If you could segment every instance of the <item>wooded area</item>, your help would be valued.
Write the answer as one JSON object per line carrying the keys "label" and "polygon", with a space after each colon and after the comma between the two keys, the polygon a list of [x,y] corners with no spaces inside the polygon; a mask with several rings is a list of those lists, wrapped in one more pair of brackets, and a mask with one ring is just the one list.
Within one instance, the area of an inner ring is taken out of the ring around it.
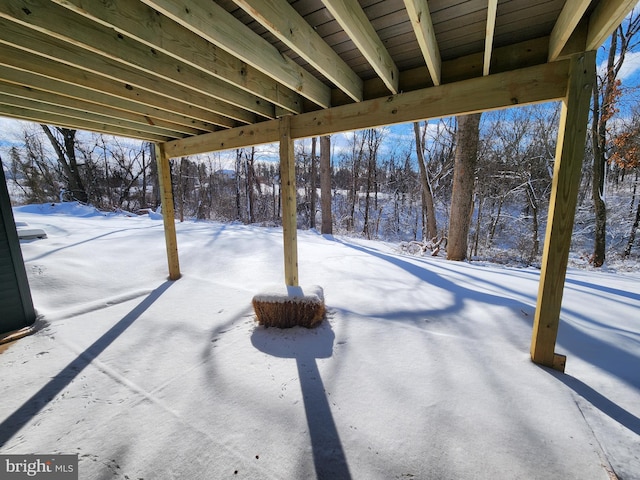
{"label": "wooded area", "polygon": [[[326,152],[332,143],[325,136],[314,146],[311,140],[295,142],[298,228],[310,228],[342,234],[399,242],[404,251],[421,254],[443,251],[449,232],[458,125],[455,117],[405,127],[407,135],[399,136],[387,127],[346,133],[348,147]],[[508,263],[539,265],[555,156],[559,109],[558,104],[544,104],[482,114],[473,185],[472,214],[468,222],[466,257]],[[142,213],[160,207],[157,168],[151,154],[154,145],[35,124],[23,128],[21,144],[12,146],[2,160],[14,185],[14,203],[28,203],[85,200],[100,209]],[[230,155],[212,154],[170,160],[176,218],[279,225],[282,219],[279,164],[262,148],[235,149]],[[640,172],[636,158],[640,113],[633,109],[630,116],[617,122],[608,139],[605,185],[608,216],[607,255],[613,258],[639,257],[640,250],[635,233],[638,227]],[[594,156],[590,141],[586,144],[574,234],[574,248],[581,257],[591,257],[595,243],[596,221],[592,194]],[[331,185],[331,224],[322,216],[328,210],[320,192],[323,180]],[[320,158],[329,152],[330,168],[323,170]],[[416,153],[416,138],[423,149]],[[622,89],[630,97],[634,92]]]}
{"label": "wooded area", "polygon": [[[560,104],[549,103],[407,124],[402,128],[371,128],[343,134],[347,145],[331,146],[330,135],[294,141],[295,178],[280,180],[288,171],[279,167],[277,156],[262,147],[237,148],[231,152],[178,157],[169,161],[176,217],[267,225],[295,224],[302,229],[320,227],[320,231],[395,241],[406,253],[435,254],[445,251],[449,260],[480,259],[519,264],[540,264],[555,163]],[[626,258],[639,255],[636,234],[640,221],[638,138],[640,134],[640,112],[634,101],[636,87],[621,84],[620,73],[628,54],[636,49],[640,17],[634,13],[617,28],[603,49],[605,60],[598,70],[592,94],[590,127],[584,153],[572,247],[576,255],[598,268],[607,257]],[[35,203],[76,200],[106,210],[121,210],[139,214],[157,210],[162,200],[153,144],[99,134],[87,134],[68,128],[32,124],[23,128],[19,141],[13,139],[3,161],[13,187],[14,201]],[[301,114],[287,128],[300,137],[306,128],[331,132],[348,127],[349,115],[340,120],[340,127]],[[296,184],[296,212],[283,213],[281,186]],[[173,157],[177,147],[170,141],[162,154]],[[246,142],[236,135],[231,128],[227,143]],[[359,116],[357,106],[344,106],[344,112]],[[271,136],[273,127],[262,125],[262,135]],[[182,141],[181,148],[191,149],[189,141]],[[408,96],[406,108],[415,110]]]}

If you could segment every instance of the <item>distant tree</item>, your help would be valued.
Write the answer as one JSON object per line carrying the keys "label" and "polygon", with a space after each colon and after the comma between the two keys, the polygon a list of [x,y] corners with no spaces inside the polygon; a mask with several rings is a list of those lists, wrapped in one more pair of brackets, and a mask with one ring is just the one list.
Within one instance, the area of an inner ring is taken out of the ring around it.
{"label": "distant tree", "polygon": [[14,178],[25,194],[25,200],[29,203],[42,203],[58,200],[61,184],[59,170],[55,162],[51,162],[39,135],[25,128],[23,132],[24,148],[21,153],[17,148],[12,148],[10,152],[12,169]]}
{"label": "distant tree", "polygon": [[[366,141],[366,148],[365,152],[366,164],[366,181],[363,214],[363,235],[369,238],[377,236],[377,229],[378,221],[372,218],[372,213],[377,212],[378,204],[378,192],[377,169],[378,152],[384,137],[384,131],[381,129],[368,129],[364,131],[364,137]],[[371,205],[372,193],[374,205]]]}
{"label": "distant tree", "polygon": [[322,222],[321,223],[321,233],[329,235],[333,234],[332,203],[331,178],[331,136],[324,136],[320,138],[320,173],[321,205]]}
{"label": "distant tree", "polygon": [[414,122],[413,125],[420,181],[422,189],[422,200],[423,224],[426,226],[423,229],[423,240],[427,241],[437,237],[437,223],[435,211],[433,192],[429,172],[426,165],[425,153],[425,136],[428,125],[426,121],[422,131],[419,122]]}
{"label": "distant tree", "polygon": [[447,248],[447,259],[459,261],[467,258],[468,236],[472,214],[475,171],[479,141],[479,128],[481,113],[459,116],[456,137],[455,160],[449,229]]}
{"label": "distant tree", "polygon": [[356,216],[356,207],[359,202],[359,191],[361,168],[365,153],[366,140],[363,131],[352,133],[351,140],[351,150],[350,154],[351,158],[351,183],[349,191],[349,210],[347,218],[347,229],[351,231],[355,230]]}
{"label": "distant tree", "polygon": [[317,151],[316,153],[317,137],[311,138],[312,144],[311,149],[309,186],[310,192],[310,196],[309,200],[310,204],[310,228],[315,229],[316,225],[316,193],[317,187],[316,183],[317,179]]}
{"label": "distant tree", "polygon": [[592,100],[592,113],[591,136],[593,155],[592,184],[592,195],[595,217],[594,247],[592,259],[593,266],[601,267],[605,261],[607,216],[605,193],[606,172],[610,153],[610,139],[608,123],[616,113],[618,101],[621,94],[621,82],[619,78],[619,73],[624,63],[627,53],[634,47],[634,38],[640,29],[640,15],[632,13],[628,20],[617,28],[611,36],[608,51],[606,67],[601,74],[597,74],[593,89]]}
{"label": "distant tree", "polygon": [[50,127],[41,123],[41,127],[49,140],[56,154],[58,163],[62,169],[62,173],[66,186],[66,190],[77,200],[84,203],[88,203],[89,199],[80,170],[76,154],[76,130],[59,127]]}
{"label": "distant tree", "polygon": [[241,186],[242,172],[242,163],[243,149],[236,149],[235,154],[235,201],[236,208],[235,219],[238,220],[242,220],[242,190]]}
{"label": "distant tree", "polygon": [[609,160],[613,164],[622,171],[623,177],[626,172],[635,171],[635,179],[633,183],[630,206],[630,210],[633,216],[633,219],[627,243],[623,253],[623,257],[629,257],[635,242],[637,229],[640,227],[640,199],[636,202],[638,195],[638,174],[640,170],[640,110],[636,107],[630,121],[615,133],[612,143],[613,148]]}

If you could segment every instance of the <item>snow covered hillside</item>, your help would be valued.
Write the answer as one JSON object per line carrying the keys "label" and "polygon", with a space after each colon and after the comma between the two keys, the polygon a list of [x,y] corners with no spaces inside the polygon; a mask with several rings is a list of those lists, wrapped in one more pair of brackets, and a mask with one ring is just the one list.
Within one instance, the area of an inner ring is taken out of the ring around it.
{"label": "snow covered hillside", "polygon": [[534,365],[528,353],[540,271],[405,256],[390,244],[299,231],[300,283],[323,286],[329,315],[319,328],[278,330],[256,327],[250,299],[267,286],[284,282],[281,229],[190,221],[177,224],[182,279],[168,282],[162,220],[104,213],[74,204],[45,204],[14,208],[15,219],[45,230],[48,238],[24,241],[22,249],[41,329],[0,353],[0,453],[78,453],[81,479],[225,479],[577,479],[640,479],[640,274],[571,270],[567,277],[557,352],[568,355],[565,376]]}

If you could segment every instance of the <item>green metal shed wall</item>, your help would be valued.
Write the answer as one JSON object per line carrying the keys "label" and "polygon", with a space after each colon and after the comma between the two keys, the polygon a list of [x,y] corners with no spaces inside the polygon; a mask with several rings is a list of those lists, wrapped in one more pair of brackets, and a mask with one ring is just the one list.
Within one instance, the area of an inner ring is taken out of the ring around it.
{"label": "green metal shed wall", "polygon": [[36,317],[18,237],[12,210],[3,168],[0,168],[0,333],[5,333],[20,329],[34,323]]}

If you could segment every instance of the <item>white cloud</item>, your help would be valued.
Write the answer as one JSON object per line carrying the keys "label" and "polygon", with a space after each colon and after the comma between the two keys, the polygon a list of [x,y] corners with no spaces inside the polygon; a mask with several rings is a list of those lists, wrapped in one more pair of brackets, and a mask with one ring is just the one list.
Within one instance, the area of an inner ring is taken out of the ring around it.
{"label": "white cloud", "polygon": [[[631,82],[638,83],[638,74],[640,74],[640,51],[636,52],[627,52],[625,58],[624,62],[618,74],[618,78],[623,82],[623,84]],[[597,72],[599,76],[603,76],[605,74],[607,66],[607,59],[605,58],[597,65]]]}
{"label": "white cloud", "polygon": [[629,80],[640,71],[640,52],[630,52],[626,54],[624,63],[619,72],[618,76],[623,83],[628,80]]}

